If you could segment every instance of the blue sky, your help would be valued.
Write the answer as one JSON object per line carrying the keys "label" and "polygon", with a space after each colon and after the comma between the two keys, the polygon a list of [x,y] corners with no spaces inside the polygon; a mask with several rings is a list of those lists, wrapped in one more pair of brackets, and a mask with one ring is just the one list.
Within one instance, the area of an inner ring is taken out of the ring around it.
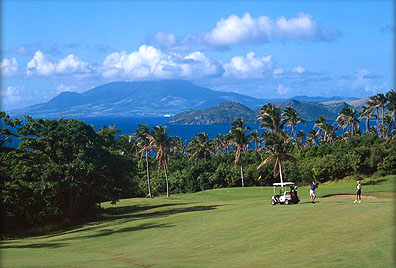
{"label": "blue sky", "polygon": [[64,91],[83,92],[95,86],[112,81],[124,81],[162,79],[183,79],[217,90],[236,92],[260,98],[288,98],[299,95],[318,96],[368,96],[394,88],[394,38],[395,30],[393,1],[275,1],[259,2],[219,1],[215,3],[192,1],[100,1],[93,3],[89,1],[2,1],[2,32],[1,87],[2,109],[8,110],[44,102]]}

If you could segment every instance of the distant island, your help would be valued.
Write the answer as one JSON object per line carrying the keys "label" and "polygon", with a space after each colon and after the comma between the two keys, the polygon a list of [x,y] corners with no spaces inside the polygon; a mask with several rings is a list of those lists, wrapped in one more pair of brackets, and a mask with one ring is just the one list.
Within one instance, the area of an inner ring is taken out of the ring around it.
{"label": "distant island", "polygon": [[[35,117],[50,118],[81,118],[111,116],[134,117],[139,116],[170,117],[175,116],[171,123],[186,124],[228,124],[236,117],[242,117],[248,122],[253,122],[260,107],[267,103],[278,104],[282,109],[286,106],[291,106],[302,111],[301,116],[306,120],[314,120],[321,115],[333,120],[342,107],[350,105],[359,110],[357,98],[333,97],[319,97],[297,96],[294,100],[276,99],[260,99],[236,93],[216,91],[182,80],[159,80],[153,81],[113,82],[95,87],[83,93],[69,92],[63,92],[56,96],[46,103],[39,104],[8,112],[15,117],[27,114]],[[217,106],[226,103],[230,104]]]}
{"label": "distant island", "polygon": [[[243,119],[246,123],[251,124],[258,123],[257,119],[259,112],[259,108],[255,109],[254,111],[239,103],[233,102],[225,102],[210,108],[199,110],[189,110],[175,115],[169,123],[177,125],[223,125],[230,124],[237,118]],[[364,102],[359,100],[347,101],[336,101],[318,102],[300,101],[294,99],[281,102],[276,103],[283,111],[288,105],[301,112],[300,117],[306,121],[315,121],[320,116],[324,116],[330,120],[335,120],[341,110],[345,107],[352,107],[360,111]]]}

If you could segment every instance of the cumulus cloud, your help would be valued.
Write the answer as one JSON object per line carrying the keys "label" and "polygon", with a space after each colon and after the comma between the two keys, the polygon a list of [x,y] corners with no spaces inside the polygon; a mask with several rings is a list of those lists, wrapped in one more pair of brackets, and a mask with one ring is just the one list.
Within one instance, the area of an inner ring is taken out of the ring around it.
{"label": "cumulus cloud", "polygon": [[16,58],[13,58],[10,60],[6,58],[4,58],[1,62],[1,75],[4,76],[11,76],[17,73],[18,69],[18,66]]}
{"label": "cumulus cloud", "polygon": [[222,18],[213,29],[208,32],[193,34],[189,34],[181,38],[177,39],[173,33],[167,33],[159,32],[153,36],[151,36],[148,40],[155,44],[176,49],[185,49],[198,48],[202,49],[217,48],[225,48],[231,45],[238,44],[267,42],[279,40],[283,41],[294,40],[325,41],[331,41],[335,39],[339,36],[339,32],[335,29],[323,29],[313,18],[310,14],[303,13],[299,13],[294,17],[289,18],[283,17],[279,17],[274,19],[267,16],[252,17],[248,12],[241,17],[233,14],[226,18]]}
{"label": "cumulus cloud", "polygon": [[248,78],[261,78],[267,75],[272,72],[271,67],[272,63],[271,62],[271,55],[259,58],[253,52],[249,52],[246,57],[240,56],[236,56],[231,59],[230,63],[224,64],[225,72],[224,77]]}
{"label": "cumulus cloud", "polygon": [[100,69],[104,77],[109,78],[114,77],[118,77],[130,79],[153,78],[197,78],[211,76],[220,76],[224,71],[220,63],[207,57],[202,52],[195,52],[183,57],[181,55],[174,53],[165,53],[155,47],[151,46],[142,45],[138,50],[128,54],[125,52],[115,52],[108,55],[105,59]]}
{"label": "cumulus cloud", "polygon": [[90,67],[88,63],[82,61],[77,57],[71,54],[61,59],[57,62],[52,61],[47,55],[45,55],[40,51],[36,51],[32,59],[27,64],[27,74],[32,75],[36,74],[37,75],[47,76],[52,75],[73,74],[77,74],[88,73],[90,72]]}

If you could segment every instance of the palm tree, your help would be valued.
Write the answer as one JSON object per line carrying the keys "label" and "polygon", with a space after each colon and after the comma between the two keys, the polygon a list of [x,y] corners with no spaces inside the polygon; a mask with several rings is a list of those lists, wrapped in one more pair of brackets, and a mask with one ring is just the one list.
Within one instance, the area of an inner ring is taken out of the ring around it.
{"label": "palm tree", "polygon": [[281,127],[280,125],[281,119],[281,112],[279,108],[275,105],[273,105],[269,103],[267,103],[260,109],[260,113],[258,119],[261,123],[259,128],[267,128],[271,130],[272,131],[276,132],[280,131]]}
{"label": "palm tree", "polygon": [[167,197],[169,197],[169,185],[167,172],[168,168],[168,152],[173,143],[171,138],[169,137],[168,136],[166,127],[162,126],[154,126],[152,134],[148,135],[148,137],[150,140],[150,147],[154,149],[156,152],[156,159],[158,159],[158,173],[160,173],[160,170],[163,169],[165,174],[166,181],[166,185]]}
{"label": "palm tree", "polygon": [[356,133],[354,132],[359,130],[359,125],[358,114],[354,108],[348,106],[344,106],[342,110],[340,111],[339,115],[336,119],[337,123],[340,125],[344,132],[344,134],[346,129],[350,134],[352,136]]}
{"label": "palm tree", "polygon": [[210,159],[210,158],[212,151],[212,144],[211,144],[207,133],[203,132],[202,133],[198,133],[194,138],[193,137],[189,143],[187,150],[191,155],[190,160],[194,158],[196,163],[199,159]]}
{"label": "palm tree", "polygon": [[290,153],[294,147],[293,142],[291,136],[290,138],[284,130],[280,132],[271,133],[267,138],[264,143],[264,147],[265,147],[269,156],[265,160],[261,162],[257,168],[258,170],[265,165],[270,162],[274,162],[274,167],[273,171],[274,179],[279,173],[280,177],[280,181],[283,185],[282,162],[289,160],[295,162],[295,158],[290,155]]}
{"label": "palm tree", "polygon": [[242,187],[244,187],[243,164],[242,166],[241,156],[244,149],[246,149],[249,143],[248,135],[245,135],[246,131],[250,129],[249,127],[245,127],[245,122],[241,119],[239,118],[232,122],[232,126],[229,134],[231,143],[233,145],[236,152],[235,157],[235,166],[240,165],[241,178],[242,182]]}
{"label": "palm tree", "polygon": [[311,129],[307,136],[305,143],[306,146],[310,147],[316,144],[317,144],[317,131],[315,129]]}
{"label": "palm tree", "polygon": [[[386,104],[387,100],[384,94],[380,93],[376,95],[369,98],[368,103],[368,105],[375,109],[376,111],[376,116],[377,130],[379,137],[382,137],[383,135],[382,123],[380,124],[379,120],[381,116],[382,121],[383,123],[384,117],[384,108]],[[380,117],[380,107],[382,110],[382,114]]]}
{"label": "palm tree", "polygon": [[366,125],[366,132],[370,131],[369,130],[369,124],[370,118],[373,114],[373,107],[372,107],[368,105],[362,107],[362,111],[359,118],[360,119],[366,118],[365,127]]}
{"label": "palm tree", "polygon": [[258,144],[260,143],[260,139],[258,135],[258,132],[259,131],[255,130],[251,132],[248,137],[249,137],[249,142],[253,142],[254,144],[255,151],[257,151],[258,148],[257,145]]}
{"label": "palm tree", "polygon": [[336,137],[335,131],[336,129],[332,124],[328,124],[326,121],[326,119],[324,116],[320,116],[315,123],[314,127],[318,128],[316,135],[317,137],[321,137],[324,143],[331,143],[333,142],[335,137]]}
{"label": "palm tree", "polygon": [[139,125],[137,130],[134,133],[136,137],[136,139],[135,143],[138,149],[138,151],[140,155],[138,163],[140,165],[141,160],[145,155],[146,165],[147,182],[149,197],[152,198],[151,187],[150,178],[149,165],[150,151],[151,153],[150,141],[149,137],[150,133],[148,125]]}
{"label": "palm tree", "polygon": [[297,136],[296,142],[299,149],[299,146],[303,146],[303,142],[305,138],[305,132],[303,130],[301,130],[299,131],[298,132],[296,136]]}
{"label": "palm tree", "polygon": [[218,155],[218,153],[224,150],[225,148],[224,140],[223,135],[219,134],[218,133],[212,143],[215,154]]}
{"label": "palm tree", "polygon": [[296,125],[299,123],[303,123],[305,126],[305,121],[298,115],[302,112],[300,111],[297,112],[293,107],[289,106],[287,106],[282,114],[283,118],[284,117],[281,121],[281,126],[282,128],[285,124],[291,127],[291,137],[295,140],[298,151],[299,149],[297,140]]}
{"label": "palm tree", "polygon": [[173,141],[172,146],[173,144],[173,148],[172,148],[174,152],[179,152],[184,155],[185,153],[185,141],[181,138],[177,136],[173,136],[172,139]]}
{"label": "palm tree", "polygon": [[387,102],[386,107],[389,112],[391,117],[393,121],[396,121],[396,91],[392,90],[390,90],[390,91],[386,93]]}

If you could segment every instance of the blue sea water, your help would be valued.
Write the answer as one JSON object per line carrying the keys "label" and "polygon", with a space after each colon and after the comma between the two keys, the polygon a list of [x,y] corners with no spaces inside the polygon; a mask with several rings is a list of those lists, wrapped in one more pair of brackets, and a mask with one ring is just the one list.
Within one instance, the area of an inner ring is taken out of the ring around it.
{"label": "blue sea water", "polygon": [[[198,133],[202,132],[206,132],[210,138],[215,138],[217,134],[226,134],[230,131],[231,125],[175,125],[169,124],[170,118],[160,117],[99,117],[95,118],[79,118],[86,123],[94,126],[95,130],[98,130],[104,126],[108,126],[113,125],[121,130],[120,134],[125,134],[130,135],[137,129],[139,124],[143,124],[147,125],[151,128],[155,126],[162,125],[167,127],[169,137],[170,136],[178,136],[187,142]],[[305,126],[302,124],[297,125],[297,131],[304,130],[307,134],[312,128],[315,122],[308,122]],[[265,130],[259,128],[259,124],[249,124],[251,131],[257,130],[260,135]],[[285,130],[289,131],[287,126]]]}
{"label": "blue sea water", "polygon": [[[151,128],[160,125],[167,127],[169,136],[177,136],[183,139],[187,144],[197,133],[206,132],[210,138],[215,138],[217,134],[226,134],[230,131],[231,125],[175,125],[169,124],[170,118],[162,117],[96,117],[94,118],[75,118],[73,119],[81,120],[88,124],[93,126],[97,130],[101,129],[104,126],[109,126],[113,125],[120,130],[120,134],[124,134],[131,135],[138,127],[138,125],[143,124],[147,125]],[[300,124],[297,125],[297,131],[302,130],[307,134],[313,128],[314,122],[307,122],[306,125]],[[251,124],[250,127],[251,131],[257,130],[260,135],[264,130],[259,128],[259,124]],[[13,139],[11,143],[6,144],[6,146],[16,147],[18,144],[18,140]],[[365,131],[364,121],[361,121],[361,130]],[[342,134],[342,130],[338,129],[337,135]],[[370,126],[376,124],[373,120],[370,124]],[[285,127],[285,131],[289,131],[289,127]]]}

